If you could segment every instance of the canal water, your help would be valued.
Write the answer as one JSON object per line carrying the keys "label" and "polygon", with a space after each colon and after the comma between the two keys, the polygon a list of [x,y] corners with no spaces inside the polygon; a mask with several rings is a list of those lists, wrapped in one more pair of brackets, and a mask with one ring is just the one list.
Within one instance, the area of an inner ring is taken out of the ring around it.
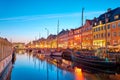
{"label": "canal water", "polygon": [[9,76],[8,80],[120,80],[120,75],[113,75],[98,73],[97,74],[93,73],[89,73],[85,72],[80,68],[76,68],[72,71],[70,71],[63,69],[57,67],[56,65],[52,64],[45,60],[42,60],[33,55],[33,53],[29,53],[23,52],[21,53],[16,53],[16,59],[13,65],[11,66],[13,66]]}

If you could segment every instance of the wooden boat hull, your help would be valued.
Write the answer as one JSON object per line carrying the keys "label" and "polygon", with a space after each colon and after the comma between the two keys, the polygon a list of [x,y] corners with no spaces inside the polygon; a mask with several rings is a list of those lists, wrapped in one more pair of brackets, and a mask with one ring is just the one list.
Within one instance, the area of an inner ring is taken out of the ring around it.
{"label": "wooden boat hull", "polygon": [[93,68],[97,70],[101,70],[110,72],[111,70],[111,72],[120,73],[120,64],[115,62],[116,61],[102,61],[94,60],[90,60],[90,57],[89,59],[85,57],[75,56],[76,55],[71,55],[71,56],[73,63],[77,64],[75,63],[77,63],[78,67],[79,66],[83,65],[86,66]]}

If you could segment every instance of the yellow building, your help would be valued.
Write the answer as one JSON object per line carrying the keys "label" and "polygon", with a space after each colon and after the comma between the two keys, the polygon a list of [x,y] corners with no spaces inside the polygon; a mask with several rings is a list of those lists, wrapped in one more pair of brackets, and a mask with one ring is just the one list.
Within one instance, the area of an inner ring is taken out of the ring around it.
{"label": "yellow building", "polygon": [[113,10],[109,9],[108,10],[106,13],[102,14],[97,18],[96,17],[93,21],[93,29],[92,27],[93,35],[93,44],[94,48],[105,47],[106,47],[107,44],[107,48],[108,47],[112,45],[118,45],[118,44],[120,41],[120,8],[117,8]]}

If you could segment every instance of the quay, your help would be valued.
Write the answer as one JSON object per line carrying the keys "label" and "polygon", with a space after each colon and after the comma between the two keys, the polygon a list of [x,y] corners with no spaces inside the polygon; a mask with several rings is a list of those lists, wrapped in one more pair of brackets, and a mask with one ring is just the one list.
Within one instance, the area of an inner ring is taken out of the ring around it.
{"label": "quay", "polygon": [[[2,76],[6,70],[4,69],[7,69],[8,65],[11,63],[12,59],[13,51],[12,47],[12,43],[10,43],[7,39],[1,38],[0,39],[0,78],[3,78],[2,77]],[[7,80],[5,78],[7,77],[5,77],[4,80]],[[0,80],[1,80],[2,79],[0,79]]]}

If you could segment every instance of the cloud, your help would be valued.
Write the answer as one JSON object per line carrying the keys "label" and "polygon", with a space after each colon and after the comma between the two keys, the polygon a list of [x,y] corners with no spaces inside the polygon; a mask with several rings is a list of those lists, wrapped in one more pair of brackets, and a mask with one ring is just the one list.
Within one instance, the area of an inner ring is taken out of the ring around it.
{"label": "cloud", "polygon": [[[62,14],[52,14],[40,15],[26,16],[15,17],[5,18],[0,18],[0,21],[28,21],[33,20],[46,19],[59,18],[72,17],[80,17],[81,15],[81,13],[80,12],[76,13],[78,12],[74,13]],[[92,16],[101,14],[105,11],[95,11],[97,12],[94,11],[92,12],[85,12],[84,15],[87,16]]]}

